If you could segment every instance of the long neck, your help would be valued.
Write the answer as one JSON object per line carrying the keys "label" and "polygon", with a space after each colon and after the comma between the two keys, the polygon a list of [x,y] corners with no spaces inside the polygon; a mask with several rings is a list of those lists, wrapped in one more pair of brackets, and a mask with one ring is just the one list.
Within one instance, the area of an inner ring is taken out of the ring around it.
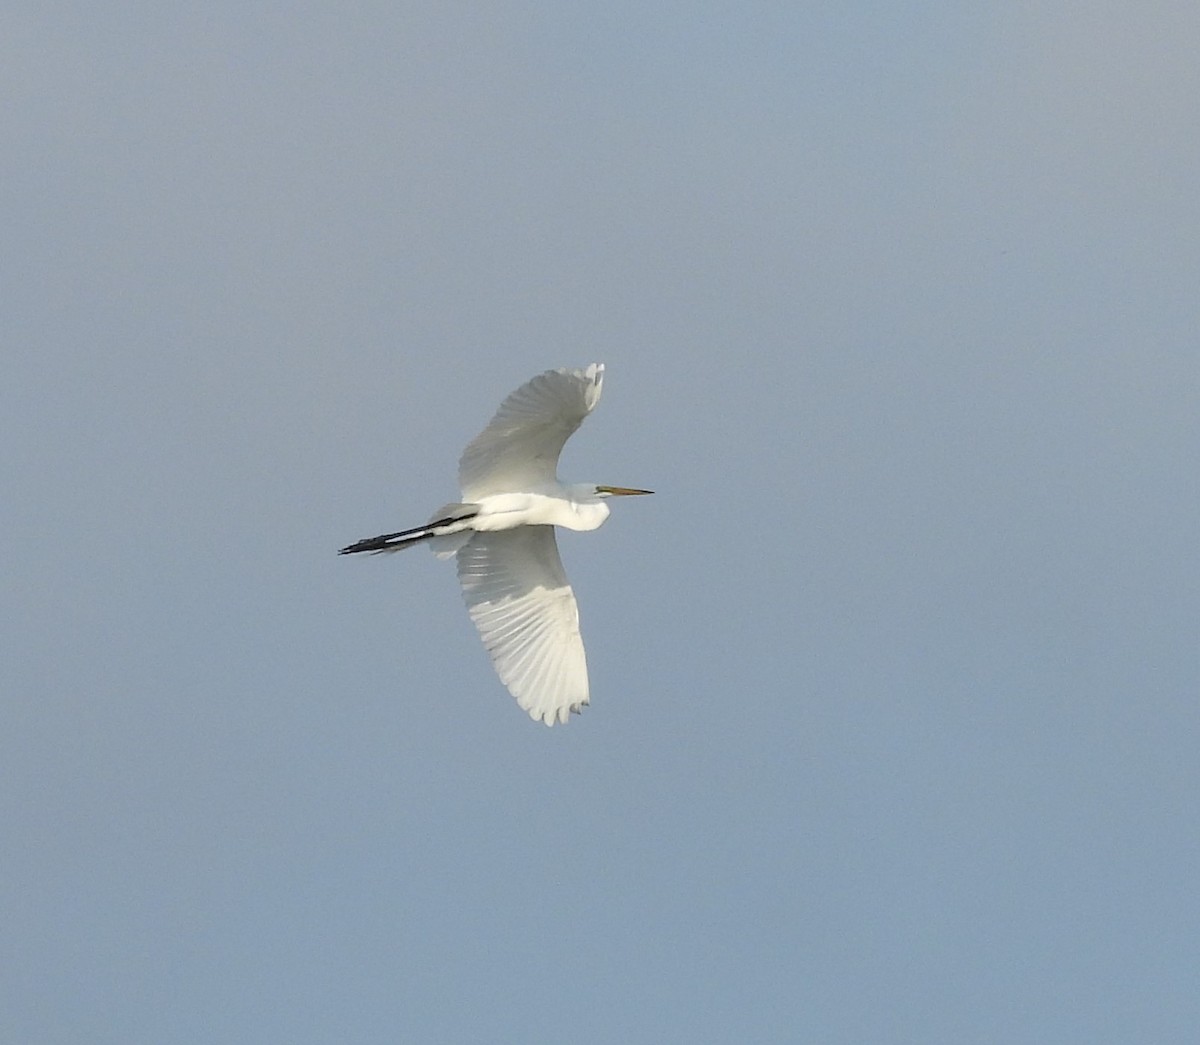
{"label": "long neck", "polygon": [[609,507],[604,498],[597,493],[595,484],[572,484],[568,489],[571,505],[570,512],[557,523],[569,529],[581,531],[594,530],[603,524],[610,514]]}

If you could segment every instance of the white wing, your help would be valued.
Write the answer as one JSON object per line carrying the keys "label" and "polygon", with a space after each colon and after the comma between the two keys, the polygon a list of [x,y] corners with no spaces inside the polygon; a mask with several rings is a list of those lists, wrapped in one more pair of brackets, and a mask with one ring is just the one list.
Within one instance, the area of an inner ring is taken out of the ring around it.
{"label": "white wing", "polygon": [[467,605],[501,680],[531,717],[550,725],[567,720],[570,711],[578,711],[590,701],[585,654],[579,630],[577,605],[559,556],[553,527],[538,525],[502,531],[474,533],[468,544],[457,552],[457,569]]}
{"label": "white wing", "polygon": [[523,491],[555,481],[558,459],[565,442],[599,401],[604,369],[603,364],[593,364],[582,370],[552,370],[535,377],[507,397],[490,423],[467,447],[459,462],[459,480],[464,502],[474,502],[491,494]]}

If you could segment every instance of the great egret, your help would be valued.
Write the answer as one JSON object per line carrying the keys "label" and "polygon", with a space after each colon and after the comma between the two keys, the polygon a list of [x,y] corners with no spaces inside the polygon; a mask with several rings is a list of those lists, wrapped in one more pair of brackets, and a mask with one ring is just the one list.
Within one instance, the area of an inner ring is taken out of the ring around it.
{"label": "great egret", "polygon": [[339,554],[396,551],[427,540],[438,558],[454,557],[466,604],[502,682],[532,718],[553,726],[589,703],[589,685],[576,601],[560,560],[554,526],[585,532],[600,527],[610,514],[606,498],[652,493],[647,490],[591,484],[562,484],[556,475],[558,459],[565,442],[600,401],[604,364],[593,364],[582,370],[557,369],[536,376],[507,397],[488,426],[467,446],[458,464],[462,500],[439,509],[425,526],[361,540],[340,550]]}

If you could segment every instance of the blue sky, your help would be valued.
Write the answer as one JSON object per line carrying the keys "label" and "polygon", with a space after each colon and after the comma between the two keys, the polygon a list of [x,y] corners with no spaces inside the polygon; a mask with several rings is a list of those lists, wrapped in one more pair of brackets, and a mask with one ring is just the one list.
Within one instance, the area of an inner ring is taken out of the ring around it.
{"label": "blue sky", "polygon": [[[0,1038],[28,1042],[1110,1042],[1191,1040],[1200,1021],[1200,816],[1197,811],[1200,674],[1200,375],[1197,10],[1190,4],[929,4],[897,5],[574,4],[10,5],[0,19],[5,380],[0,385],[5,657],[0,658]],[[456,457],[507,392],[543,368],[608,363],[604,402],[564,455],[565,478],[655,489],[591,534],[562,537],[589,651],[593,706],[561,729],[532,724],[496,681],[446,565],[421,552],[354,562],[333,553],[352,539],[417,523],[454,495]]]}

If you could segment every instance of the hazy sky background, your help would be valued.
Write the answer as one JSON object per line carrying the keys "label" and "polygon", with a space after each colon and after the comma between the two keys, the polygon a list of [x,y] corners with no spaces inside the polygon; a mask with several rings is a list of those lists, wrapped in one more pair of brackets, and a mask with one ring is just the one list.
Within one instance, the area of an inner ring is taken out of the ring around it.
{"label": "hazy sky background", "polygon": [[[370,1042],[1185,1042],[1200,1027],[1200,468],[1200,10],[1195,3],[396,3],[8,4],[0,17],[3,379],[0,383],[4,649],[0,662],[0,1040],[23,1043]],[[499,684],[461,604],[452,568],[422,552],[347,561],[334,552],[353,539],[414,524],[454,495],[457,456],[507,392],[543,368],[606,361],[605,399],[564,457],[565,478],[655,488],[657,497],[619,503],[602,531],[561,540],[580,603],[594,703],[561,729],[533,724]]]}

